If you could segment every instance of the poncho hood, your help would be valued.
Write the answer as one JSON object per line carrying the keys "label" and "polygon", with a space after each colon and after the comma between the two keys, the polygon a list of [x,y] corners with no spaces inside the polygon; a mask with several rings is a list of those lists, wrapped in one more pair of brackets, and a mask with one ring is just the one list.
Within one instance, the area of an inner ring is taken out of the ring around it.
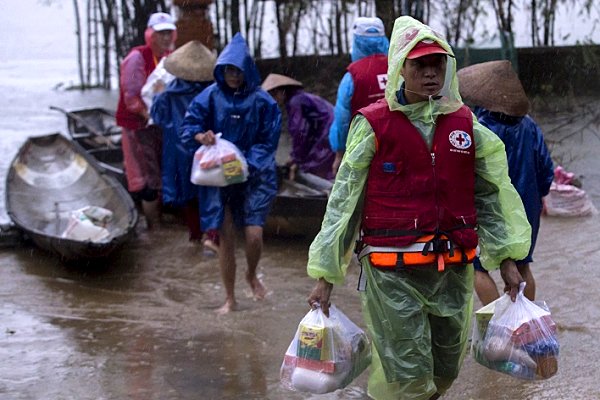
{"label": "poncho hood", "polygon": [[[456,63],[452,49],[442,35],[436,32],[428,26],[411,17],[403,16],[396,19],[394,24],[388,57],[388,81],[385,92],[385,98],[391,111],[402,111],[410,120],[435,121],[436,117],[442,114],[448,114],[457,110],[463,105],[458,88],[458,79],[456,73]],[[437,97],[430,96],[429,101],[403,105],[398,101],[398,91],[403,88],[404,78],[400,72],[408,54],[416,44],[423,40],[434,40],[452,56],[447,56],[447,66],[444,86]]]}
{"label": "poncho hood", "polygon": [[369,36],[357,35],[355,34],[353,38],[351,57],[352,62],[357,61],[365,57],[376,54],[383,54],[387,55],[389,48],[389,41],[387,37],[383,36]]}
{"label": "poncho hood", "polygon": [[244,77],[244,82],[240,90],[243,93],[248,93],[253,91],[261,84],[261,79],[256,65],[251,55],[247,44],[242,35],[238,31],[219,56],[215,64],[214,75],[215,80],[221,89],[225,91],[232,91],[225,82],[224,75],[224,69],[226,65],[233,65],[243,71]]}

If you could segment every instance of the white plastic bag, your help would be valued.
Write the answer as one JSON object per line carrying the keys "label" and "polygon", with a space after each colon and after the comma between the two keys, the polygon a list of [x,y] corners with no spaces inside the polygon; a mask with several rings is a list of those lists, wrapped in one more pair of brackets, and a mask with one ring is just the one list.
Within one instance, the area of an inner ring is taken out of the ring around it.
{"label": "white plastic bag", "polygon": [[239,149],[232,143],[225,139],[221,139],[221,133],[216,134],[216,144],[208,146],[204,145],[199,148],[194,155],[190,181],[197,185],[222,187],[237,183],[245,182],[248,177],[248,166],[245,158]]}
{"label": "white plastic bag", "polygon": [[163,57],[156,66],[154,70],[149,75],[141,91],[141,96],[148,110],[150,110],[152,105],[154,96],[162,92],[171,81],[175,79],[175,76],[171,74],[165,69],[164,64],[166,57]]}
{"label": "white plastic bag", "polygon": [[551,317],[550,311],[524,297],[523,290],[526,284],[522,283],[516,300],[514,304],[506,293],[493,303],[494,312],[486,329],[480,324],[476,325],[473,334],[473,352],[476,361],[485,367],[522,379],[533,380],[546,379],[556,374],[558,367],[559,346],[556,334],[556,326]]}
{"label": "white plastic bag", "polygon": [[356,325],[338,309],[332,305],[329,310],[329,318],[325,316],[321,309],[310,310],[299,323],[295,335],[286,352],[280,371],[281,384],[288,389],[319,394],[327,393],[343,388],[349,384],[369,366],[371,361],[371,347],[367,336],[363,330]]}
{"label": "white plastic bag", "polygon": [[86,207],[76,210],[70,212],[67,226],[61,236],[63,238],[82,241],[102,242],[109,238],[110,233],[105,227],[112,218],[113,213],[110,210],[95,206],[86,206]]}

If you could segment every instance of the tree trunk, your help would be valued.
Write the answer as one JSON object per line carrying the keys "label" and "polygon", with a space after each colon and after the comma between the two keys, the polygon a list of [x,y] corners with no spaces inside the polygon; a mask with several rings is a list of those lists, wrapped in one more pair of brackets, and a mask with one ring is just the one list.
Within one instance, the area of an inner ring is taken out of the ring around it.
{"label": "tree trunk", "polygon": [[232,36],[239,32],[241,32],[240,27],[240,17],[239,0],[231,0],[230,7],[230,23]]}
{"label": "tree trunk", "polygon": [[343,54],[342,43],[341,21],[342,17],[342,11],[340,7],[339,1],[336,0],[335,3],[335,39],[336,49],[335,54],[339,55]]}
{"label": "tree trunk", "polygon": [[80,83],[80,87],[83,89],[85,84],[84,79],[83,63],[82,46],[81,29],[81,25],[79,9],[78,2],[77,0],[73,0],[74,9],[75,15],[76,31],[77,43],[77,50],[78,66]]}
{"label": "tree trunk", "polygon": [[284,28],[284,16],[283,14],[285,11],[281,9],[285,8],[285,0],[275,0],[276,8],[276,18],[278,31],[279,41],[279,54],[281,59],[284,64],[287,62],[287,57],[286,38],[287,32]]}
{"label": "tree trunk", "polygon": [[386,35],[390,39],[392,31],[395,18],[394,5],[392,1],[388,0],[375,0],[376,11],[376,15],[383,21],[385,29]]}

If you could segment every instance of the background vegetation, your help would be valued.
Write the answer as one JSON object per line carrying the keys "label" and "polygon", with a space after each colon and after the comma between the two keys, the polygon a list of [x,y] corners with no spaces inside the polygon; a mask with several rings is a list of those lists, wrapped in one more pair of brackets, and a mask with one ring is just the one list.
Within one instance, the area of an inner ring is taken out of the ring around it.
{"label": "background vegetation", "polygon": [[[514,43],[515,32],[528,32],[532,47],[554,46],[556,39],[555,23],[556,12],[562,8],[576,11],[576,15],[589,16],[593,8],[600,6],[593,0],[356,0],[214,0],[208,10],[213,25],[214,37],[213,46],[220,51],[238,30],[246,36],[255,59],[278,58],[281,64],[288,65],[287,59],[299,56],[324,55],[337,56],[349,54],[352,22],[357,16],[378,16],[383,20],[389,37],[395,19],[402,15],[410,15],[426,23],[435,18],[443,21],[443,33],[454,48],[468,49],[475,41],[480,42],[484,39],[500,38],[502,57],[516,62]],[[153,11],[177,12],[172,0],[72,0],[76,15],[81,88],[111,87],[111,77],[118,76],[118,65],[131,47],[143,43],[143,35],[148,17]],[[524,26],[514,26],[515,13],[527,13],[529,24]],[[496,26],[482,26],[481,19],[493,17]],[[43,0],[50,3],[69,0]]]}

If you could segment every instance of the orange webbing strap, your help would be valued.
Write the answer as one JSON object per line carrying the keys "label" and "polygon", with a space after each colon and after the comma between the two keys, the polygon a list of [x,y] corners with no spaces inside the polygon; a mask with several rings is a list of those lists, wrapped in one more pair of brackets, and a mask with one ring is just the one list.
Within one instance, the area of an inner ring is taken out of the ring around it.
{"label": "orange webbing strap", "polygon": [[444,270],[445,266],[444,259],[444,255],[442,254],[437,254],[437,268],[439,272],[442,272]]}
{"label": "orange webbing strap", "polygon": [[[372,265],[377,268],[392,270],[405,265],[412,266],[437,265],[438,271],[443,271],[446,265],[466,264],[472,262],[476,255],[477,249],[467,249],[463,250],[455,247],[452,252],[448,251],[444,253],[436,253],[430,252],[424,255],[422,251],[398,252],[375,252],[369,253],[369,258]],[[418,243],[425,243],[432,239],[433,235],[419,238]]]}

